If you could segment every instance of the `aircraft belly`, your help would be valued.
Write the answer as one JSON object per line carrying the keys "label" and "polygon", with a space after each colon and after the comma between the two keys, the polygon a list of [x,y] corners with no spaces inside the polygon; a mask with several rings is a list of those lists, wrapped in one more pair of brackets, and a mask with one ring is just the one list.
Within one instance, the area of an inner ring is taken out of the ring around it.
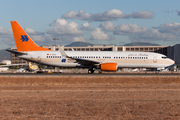
{"label": "aircraft belly", "polygon": [[41,63],[49,66],[62,67],[77,67],[79,65],[76,63],[43,63],[43,62]]}
{"label": "aircraft belly", "polygon": [[56,58],[52,59],[44,58],[42,60],[41,58],[41,63],[44,64],[52,66],[63,67],[74,67],[78,66],[78,63],[69,62],[68,60],[62,62],[62,59]]}

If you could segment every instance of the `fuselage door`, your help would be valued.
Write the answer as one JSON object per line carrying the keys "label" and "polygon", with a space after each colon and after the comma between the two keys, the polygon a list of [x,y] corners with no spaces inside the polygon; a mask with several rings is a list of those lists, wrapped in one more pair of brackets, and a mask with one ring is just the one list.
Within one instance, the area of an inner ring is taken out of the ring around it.
{"label": "fuselage door", "polygon": [[37,55],[37,61],[40,62],[41,62],[41,54],[39,52]]}
{"label": "fuselage door", "polygon": [[154,56],[153,63],[157,63],[157,56]]}

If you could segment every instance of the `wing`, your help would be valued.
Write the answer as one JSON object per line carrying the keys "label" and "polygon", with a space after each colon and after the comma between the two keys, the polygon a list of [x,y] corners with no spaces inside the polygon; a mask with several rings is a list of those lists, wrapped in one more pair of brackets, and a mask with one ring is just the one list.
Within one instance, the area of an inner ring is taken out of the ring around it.
{"label": "wing", "polygon": [[91,60],[87,59],[77,58],[71,57],[66,54],[59,45],[58,45],[60,53],[61,53],[62,57],[71,58],[69,59],[76,60],[76,62],[82,65],[86,66],[90,66],[98,64],[100,64],[100,61]]}
{"label": "wing", "polygon": [[88,66],[86,65],[91,66],[96,64],[100,64],[100,62],[98,61],[86,59],[77,58],[67,57],[71,59],[76,60],[76,62],[80,64],[84,65]]}

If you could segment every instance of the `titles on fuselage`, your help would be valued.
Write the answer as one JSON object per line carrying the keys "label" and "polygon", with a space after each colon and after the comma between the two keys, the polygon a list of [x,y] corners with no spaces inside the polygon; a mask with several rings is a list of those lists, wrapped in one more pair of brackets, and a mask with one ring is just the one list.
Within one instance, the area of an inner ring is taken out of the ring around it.
{"label": "titles on fuselage", "polygon": [[143,56],[141,57],[148,56],[148,54],[144,54],[140,53],[141,54],[129,54],[128,57],[133,56],[131,57],[139,56]]}

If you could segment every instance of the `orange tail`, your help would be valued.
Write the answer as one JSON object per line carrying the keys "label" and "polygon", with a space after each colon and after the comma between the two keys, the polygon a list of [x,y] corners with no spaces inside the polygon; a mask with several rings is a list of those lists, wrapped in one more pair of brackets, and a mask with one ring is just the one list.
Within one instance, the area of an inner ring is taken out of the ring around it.
{"label": "orange tail", "polygon": [[27,51],[51,51],[51,50],[41,47],[35,44],[34,42],[29,36],[22,28],[18,23],[17,21],[11,21],[12,30],[13,32],[16,45],[17,49],[18,52]]}

